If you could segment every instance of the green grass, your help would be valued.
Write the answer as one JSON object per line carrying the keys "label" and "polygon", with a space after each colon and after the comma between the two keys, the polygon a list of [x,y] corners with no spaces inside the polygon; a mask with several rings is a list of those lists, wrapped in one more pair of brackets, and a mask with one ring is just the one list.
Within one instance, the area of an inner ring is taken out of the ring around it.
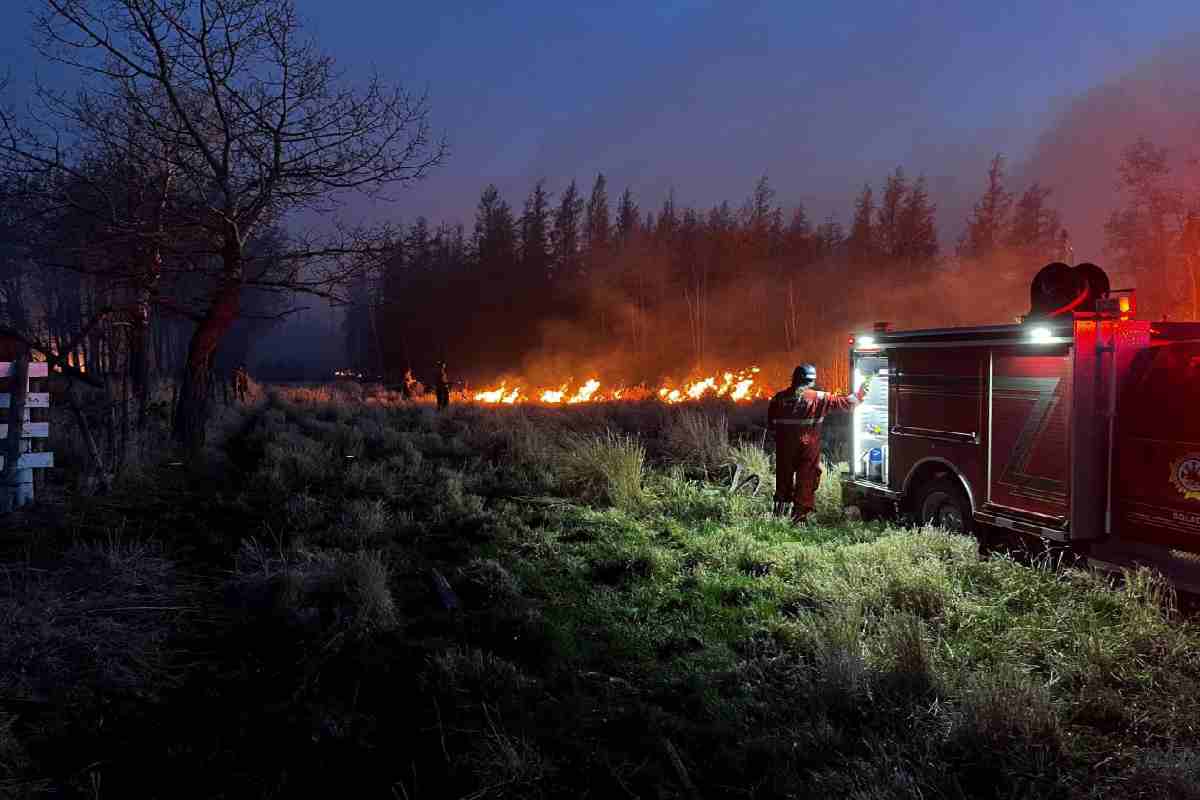
{"label": "green grass", "polygon": [[[1049,561],[979,556],[975,542],[962,536],[850,519],[842,511],[837,480],[826,474],[814,522],[798,527],[770,514],[772,464],[752,426],[761,408],[664,409],[652,404],[583,409],[433,409],[378,397],[355,399],[327,389],[275,393],[226,440],[239,471],[221,488],[193,488],[195,505],[227,516],[188,523],[220,544],[203,562],[177,538],[180,514],[147,513],[114,534],[88,540],[81,525],[46,572],[11,573],[0,607],[10,635],[0,651],[8,672],[74,686],[104,676],[110,700],[76,696],[67,719],[0,713],[0,785],[88,789],[86,764],[116,792],[135,797],[151,780],[104,748],[138,751],[157,730],[162,763],[198,795],[233,775],[259,795],[332,790],[350,773],[372,794],[397,797],[688,797],[714,797],[995,798],[1200,797],[1200,626],[1176,611],[1172,593],[1150,572],[1131,573],[1122,584]],[[766,482],[756,495],[729,492],[716,473],[730,460]],[[138,600],[197,609],[195,616],[125,618],[113,610]],[[58,763],[49,754],[65,741],[91,751],[88,761]],[[36,680],[10,678],[0,685],[14,699],[35,697]],[[72,609],[98,615],[95,632]],[[437,574],[449,580],[451,595],[435,588]]]}

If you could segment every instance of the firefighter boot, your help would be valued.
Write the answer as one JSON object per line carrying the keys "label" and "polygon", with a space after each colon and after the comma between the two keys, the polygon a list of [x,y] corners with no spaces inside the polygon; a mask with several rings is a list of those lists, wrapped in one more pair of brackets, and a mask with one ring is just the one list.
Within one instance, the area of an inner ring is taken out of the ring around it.
{"label": "firefighter boot", "polygon": [[779,501],[774,501],[773,514],[780,517],[785,517],[789,515],[791,504],[787,502]]}

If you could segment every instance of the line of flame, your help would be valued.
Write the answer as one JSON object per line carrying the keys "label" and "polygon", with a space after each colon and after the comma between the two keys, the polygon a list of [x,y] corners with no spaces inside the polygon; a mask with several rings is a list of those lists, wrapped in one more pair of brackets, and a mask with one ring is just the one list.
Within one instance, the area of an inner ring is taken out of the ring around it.
{"label": "line of flame", "polygon": [[756,382],[761,368],[754,366],[746,370],[720,372],[720,377],[712,376],[690,379],[678,385],[663,385],[655,392],[644,387],[620,385],[609,391],[601,391],[602,383],[598,378],[592,377],[570,394],[570,382],[563,383],[557,388],[543,388],[527,391],[520,386],[509,390],[507,380],[494,388],[473,393],[475,401],[488,404],[515,404],[519,402],[532,402],[550,405],[642,399],[657,397],[660,401],[671,404],[700,399],[706,396],[727,397],[737,402],[754,400],[766,396],[766,389]]}

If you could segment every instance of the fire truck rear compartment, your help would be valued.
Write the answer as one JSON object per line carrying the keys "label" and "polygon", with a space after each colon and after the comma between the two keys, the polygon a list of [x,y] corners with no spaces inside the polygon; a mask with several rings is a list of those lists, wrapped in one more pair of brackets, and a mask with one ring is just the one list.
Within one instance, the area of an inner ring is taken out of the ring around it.
{"label": "fire truck rear compartment", "polygon": [[871,380],[869,391],[863,402],[854,409],[852,423],[852,457],[850,466],[851,474],[864,481],[881,486],[888,486],[889,382],[888,360],[886,356],[864,356],[855,360],[853,377],[856,388],[869,376]]}

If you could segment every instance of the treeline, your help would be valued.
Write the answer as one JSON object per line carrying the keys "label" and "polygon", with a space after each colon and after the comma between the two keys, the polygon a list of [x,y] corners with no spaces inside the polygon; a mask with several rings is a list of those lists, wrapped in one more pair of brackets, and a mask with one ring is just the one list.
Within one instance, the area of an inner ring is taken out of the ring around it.
{"label": "treeline", "polygon": [[[904,326],[1003,323],[1027,311],[1029,279],[1048,260],[1075,261],[1069,237],[1045,185],[1010,186],[1001,154],[988,165],[986,184],[952,253],[940,246],[938,213],[922,175],[913,180],[900,168],[861,190],[844,227],[835,216],[813,221],[803,205],[782,208],[767,177],[761,178],[745,201],[704,210],[679,206],[672,196],[656,209],[643,209],[627,188],[612,202],[605,175],[598,175],[586,196],[571,182],[556,198],[538,181],[517,211],[492,185],[483,190],[471,231],[418,219],[407,229],[400,250],[381,273],[359,283],[346,327],[349,352],[357,369],[395,379],[407,366],[424,375],[436,360],[446,359],[457,376],[480,380],[511,373],[549,381],[598,369],[628,379],[650,379],[705,368],[754,362],[782,365],[812,358],[844,383],[845,335],[878,320]],[[1141,141],[1128,150],[1118,175],[1126,190],[1107,226],[1111,272],[1134,277],[1141,290],[1143,308],[1159,314],[1200,319],[1198,199],[1173,186],[1165,152]]]}
{"label": "treeline", "polygon": [[[853,327],[877,320],[916,321],[908,287],[934,282],[949,268],[938,238],[937,212],[923,176],[912,179],[899,167],[884,179],[879,195],[867,184],[857,199],[848,231],[834,216],[814,222],[803,205],[783,209],[767,177],[761,178],[745,201],[704,210],[679,206],[672,196],[656,209],[644,210],[627,188],[612,203],[605,175],[598,175],[585,197],[573,181],[554,199],[543,182],[535,184],[518,213],[491,185],[481,194],[472,231],[447,224],[434,228],[422,217],[408,228],[401,249],[379,276],[356,287],[357,310],[347,316],[347,345],[357,368],[394,378],[408,366],[421,372],[443,357],[458,375],[481,380],[509,372],[550,381],[600,368],[626,379],[650,379],[705,368],[810,358],[835,371],[843,368],[845,335]],[[1013,224],[980,215],[972,224],[976,239],[961,249],[982,261],[992,244],[983,241],[983,225],[995,227],[995,246],[1020,249],[1036,260],[1053,252],[1060,228],[1042,189],[1033,186],[1022,198],[1022,212]],[[998,158],[996,180],[1003,181]]]}

